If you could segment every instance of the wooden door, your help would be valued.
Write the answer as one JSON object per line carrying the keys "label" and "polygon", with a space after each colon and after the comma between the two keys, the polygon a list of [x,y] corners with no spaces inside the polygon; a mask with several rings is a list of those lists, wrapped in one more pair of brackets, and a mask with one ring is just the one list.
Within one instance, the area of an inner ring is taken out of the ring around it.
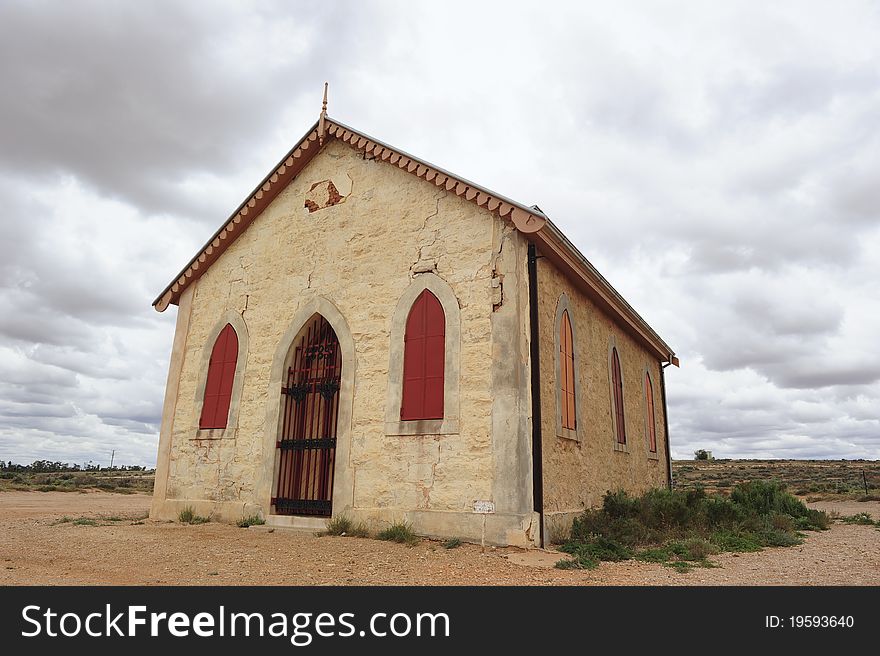
{"label": "wooden door", "polygon": [[282,388],[282,428],[276,445],[279,452],[279,469],[276,493],[272,500],[276,514],[322,516],[330,516],[332,512],[332,497],[342,360],[337,336],[330,325],[322,315],[316,315],[301,332],[287,374],[286,384]]}

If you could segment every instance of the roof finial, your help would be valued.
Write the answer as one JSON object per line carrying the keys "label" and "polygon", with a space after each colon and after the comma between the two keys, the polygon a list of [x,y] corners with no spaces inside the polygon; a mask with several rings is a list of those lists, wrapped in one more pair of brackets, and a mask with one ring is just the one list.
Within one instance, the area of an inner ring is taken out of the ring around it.
{"label": "roof finial", "polygon": [[328,83],[325,81],[323,97],[322,108],[319,119],[318,132],[319,144],[323,145],[325,129],[325,122],[327,107]]}

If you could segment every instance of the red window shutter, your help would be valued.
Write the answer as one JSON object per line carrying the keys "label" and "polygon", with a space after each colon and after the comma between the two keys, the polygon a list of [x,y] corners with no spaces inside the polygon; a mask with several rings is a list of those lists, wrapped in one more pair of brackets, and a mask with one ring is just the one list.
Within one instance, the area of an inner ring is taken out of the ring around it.
{"label": "red window shutter", "polygon": [[236,332],[231,325],[227,324],[221,331],[214,344],[211,355],[208,369],[203,406],[199,424],[200,429],[226,428],[238,355],[238,340]]}
{"label": "red window shutter", "polygon": [[626,439],[624,413],[622,379],[619,357],[615,346],[612,350],[612,384],[614,395],[614,407],[617,438],[618,443],[625,444]]}
{"label": "red window shutter", "polygon": [[429,290],[424,290],[414,302],[407,320],[404,341],[403,383],[401,409],[401,420],[443,419],[444,413],[445,326],[445,314],[439,301]]}
{"label": "red window shutter", "polygon": [[576,426],[575,393],[574,376],[574,349],[570,319],[567,311],[564,311],[560,323],[560,383],[561,422],[563,428],[574,430]]}
{"label": "red window shutter", "polygon": [[650,376],[647,373],[645,378],[646,402],[646,407],[648,427],[649,450],[652,452],[657,452],[656,439],[656,429],[653,392]]}

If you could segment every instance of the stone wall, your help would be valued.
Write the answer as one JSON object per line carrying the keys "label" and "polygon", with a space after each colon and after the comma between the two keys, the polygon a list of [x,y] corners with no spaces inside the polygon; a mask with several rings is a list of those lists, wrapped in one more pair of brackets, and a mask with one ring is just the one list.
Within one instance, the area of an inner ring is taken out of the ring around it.
{"label": "stone wall", "polygon": [[[299,310],[319,297],[336,307],[349,328],[356,359],[345,480],[350,504],[344,511],[377,525],[407,518],[423,533],[480,539],[481,519],[472,514],[474,500],[496,500],[499,512],[486,523],[490,542],[525,544],[532,538],[528,422],[527,303],[522,303],[524,242],[510,226],[478,207],[383,162],[369,160],[342,143],[331,141],[193,285],[185,342],[176,354],[180,369],[176,403],[167,403],[161,449],[167,449],[166,499],[156,498],[153,516],[173,517],[184,504],[229,521],[256,510],[268,515],[275,458],[273,417],[267,415],[272,395],[281,395],[270,379],[274,359]],[[386,435],[385,424],[391,319],[399,298],[415,279],[429,271],[450,285],[460,306],[460,428],[455,434],[417,436]],[[219,318],[229,311],[239,313],[247,327],[248,345],[237,424],[220,435],[198,431],[199,392],[205,375],[203,353]]]}
{"label": "stone wall", "polygon": [[[623,489],[634,493],[666,485],[667,477],[666,445],[660,383],[660,362],[618,326],[544,257],[538,260],[539,326],[541,338],[542,451],[546,537],[551,538],[568,527],[573,516],[587,508],[600,505],[605,491]],[[578,436],[564,437],[557,435],[556,329],[557,307],[563,293],[568,296],[570,315],[574,330],[577,385]],[[624,401],[627,444],[625,450],[619,450],[614,429],[609,362],[611,341],[616,344],[621,364],[624,386]],[[646,431],[646,399],[642,380],[648,370],[653,381],[657,454],[649,453]]]}

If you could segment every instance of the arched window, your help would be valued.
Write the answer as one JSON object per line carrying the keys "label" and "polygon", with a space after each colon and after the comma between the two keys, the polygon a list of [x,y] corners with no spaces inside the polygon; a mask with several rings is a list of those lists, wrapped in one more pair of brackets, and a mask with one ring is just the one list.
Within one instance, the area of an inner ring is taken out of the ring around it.
{"label": "arched window", "polygon": [[567,310],[564,310],[562,316],[559,327],[560,332],[559,339],[559,368],[560,378],[558,382],[560,386],[560,408],[562,429],[576,430],[575,380],[574,365],[574,351],[571,322]]}
{"label": "arched window", "polygon": [[646,410],[647,432],[649,451],[653,453],[657,452],[656,437],[656,428],[653,391],[650,375],[646,371],[645,378]]}
{"label": "arched window", "polygon": [[623,390],[622,377],[619,357],[616,347],[612,347],[612,354],[611,371],[612,379],[613,403],[617,443],[622,445],[626,443],[626,435],[624,415]]}
{"label": "arched window", "polygon": [[226,428],[228,419],[238,354],[238,337],[232,325],[226,324],[217,337],[212,350],[208,368],[203,406],[199,424],[199,429],[209,429]]}
{"label": "arched window", "polygon": [[445,322],[445,315],[440,300],[426,288],[416,299],[412,306],[406,322],[404,341],[403,376],[401,410],[400,417],[402,421],[434,419],[442,419],[444,415]]}

